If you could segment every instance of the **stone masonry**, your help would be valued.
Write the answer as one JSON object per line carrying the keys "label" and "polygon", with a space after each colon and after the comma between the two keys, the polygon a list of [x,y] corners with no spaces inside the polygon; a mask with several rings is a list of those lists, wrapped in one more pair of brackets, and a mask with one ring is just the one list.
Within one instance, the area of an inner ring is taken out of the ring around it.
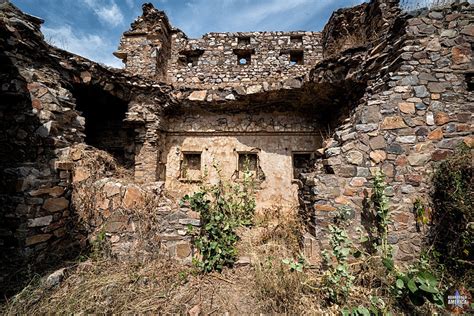
{"label": "stone masonry", "polygon": [[258,84],[267,87],[304,74],[322,58],[321,32],[269,32],[209,33],[198,39],[190,39],[181,31],[171,26],[165,13],[154,8],[150,5],[144,5],[143,15],[131,25],[131,29],[123,34],[120,46],[115,55],[124,61],[127,71],[172,84],[176,87],[184,87],[196,89],[207,89],[221,87],[233,87],[240,89]]}
{"label": "stone masonry", "polygon": [[165,13],[145,3],[143,13],[123,36],[116,55],[125,62],[125,70],[106,68],[91,61],[48,45],[40,31],[41,20],[23,13],[6,0],[0,2],[0,167],[0,265],[0,284],[5,288],[22,276],[16,271],[27,268],[41,270],[42,266],[75,256],[101,236],[111,256],[121,260],[166,256],[189,262],[193,253],[186,225],[199,225],[199,215],[177,205],[179,197],[194,190],[198,182],[183,172],[183,166],[192,165],[196,174],[201,174],[213,155],[221,155],[227,177],[238,179],[240,155],[254,155],[256,175],[263,173],[258,201],[259,206],[271,207],[281,196],[298,207],[306,225],[304,244],[307,255],[317,261],[326,243],[326,229],[338,207],[344,205],[352,208],[354,227],[367,225],[366,204],[375,172],[380,169],[386,174],[393,218],[389,236],[398,260],[410,261],[419,250],[424,236],[417,230],[412,209],[417,197],[429,204],[430,182],[434,164],[451,154],[461,142],[473,147],[473,77],[474,7],[467,2],[416,12],[402,12],[396,0],[374,0],[356,7],[336,11],[322,32],[281,32],[209,33],[198,39],[188,39],[184,33],[172,27]]}

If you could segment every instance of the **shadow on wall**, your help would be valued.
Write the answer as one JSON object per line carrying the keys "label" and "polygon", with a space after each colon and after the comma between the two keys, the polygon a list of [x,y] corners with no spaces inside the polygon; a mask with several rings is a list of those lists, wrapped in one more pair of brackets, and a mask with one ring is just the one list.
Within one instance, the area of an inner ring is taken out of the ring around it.
{"label": "shadow on wall", "polygon": [[[50,148],[45,137],[50,128],[55,128],[50,125],[45,126],[41,124],[36,114],[28,90],[26,80],[21,76],[16,67],[2,49],[0,53],[0,81],[2,85],[0,92],[0,230],[0,299],[16,290],[21,283],[31,277],[23,260],[33,253],[37,249],[31,248],[23,248],[30,229],[27,223],[27,219],[35,216],[39,209],[35,203],[37,199],[24,194],[42,182],[52,181],[48,163],[51,156]],[[55,260],[56,256],[52,253],[48,260]]]}
{"label": "shadow on wall", "polygon": [[133,168],[135,160],[135,133],[133,129],[126,126],[123,121],[128,108],[128,102],[112,94],[100,87],[92,85],[76,85],[73,90],[73,94],[76,99],[77,104],[76,108],[85,119],[85,142],[89,145],[108,152],[116,158],[120,164],[127,168]]}

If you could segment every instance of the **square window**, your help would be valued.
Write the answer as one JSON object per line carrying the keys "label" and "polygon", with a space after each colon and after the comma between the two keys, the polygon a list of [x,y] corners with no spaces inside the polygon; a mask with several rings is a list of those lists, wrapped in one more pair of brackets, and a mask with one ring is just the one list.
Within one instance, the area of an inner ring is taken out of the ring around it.
{"label": "square window", "polygon": [[239,153],[238,158],[238,166],[239,178],[243,178],[245,172],[250,172],[253,177],[259,176],[258,175],[258,168],[259,170],[258,161],[258,157],[257,153]]}
{"label": "square window", "polygon": [[184,180],[200,180],[201,176],[201,153],[197,153],[184,153],[181,161],[180,170],[180,178]]}
{"label": "square window", "polygon": [[204,50],[198,49],[194,49],[196,50],[188,50],[182,51],[179,53],[180,55],[179,59],[183,64],[188,66],[189,67],[193,67],[198,65],[200,57],[204,54]]}
{"label": "square window", "polygon": [[310,153],[293,153],[293,179],[297,179],[300,173],[304,172],[309,168],[311,167],[310,163],[311,163],[312,154]]}
{"label": "square window", "polygon": [[290,43],[294,43],[296,44],[301,43],[302,45],[303,41],[303,36],[301,35],[294,35],[290,36]]}
{"label": "square window", "polygon": [[290,65],[302,65],[304,64],[303,51],[291,51],[290,54]]}
{"label": "square window", "polygon": [[242,37],[238,37],[238,44],[241,45],[249,45],[251,40],[249,36],[240,36]]}
{"label": "square window", "polygon": [[251,56],[256,52],[252,49],[253,50],[243,49],[236,49],[233,51],[237,58],[237,65],[250,65],[251,63]]}
{"label": "square window", "polygon": [[249,65],[251,62],[251,54],[249,53],[241,53],[243,54],[238,54],[237,57],[238,61],[238,65]]}

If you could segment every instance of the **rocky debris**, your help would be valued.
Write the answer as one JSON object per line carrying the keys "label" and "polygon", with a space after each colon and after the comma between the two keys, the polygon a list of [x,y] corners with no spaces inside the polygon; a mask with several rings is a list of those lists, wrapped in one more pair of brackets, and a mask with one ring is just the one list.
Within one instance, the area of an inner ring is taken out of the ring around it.
{"label": "rocky debris", "polygon": [[[67,254],[72,245],[86,246],[86,238],[78,229],[78,215],[85,227],[80,227],[92,239],[104,228],[113,255],[120,259],[166,253],[171,257],[188,262],[193,253],[186,227],[200,225],[199,217],[190,210],[178,207],[161,195],[162,184],[154,183],[159,164],[159,150],[163,144],[163,133],[173,125],[169,113],[192,107],[204,107],[216,111],[248,111],[249,106],[316,114],[315,131],[329,122],[332,133],[318,151],[311,168],[300,174],[300,196],[305,220],[314,242],[309,246],[315,254],[337,207],[345,204],[358,222],[375,171],[382,169],[387,176],[387,191],[396,209],[412,209],[412,197],[427,197],[432,163],[446,158],[459,143],[472,144],[472,47],[473,40],[472,5],[463,3],[436,11],[419,11],[417,16],[401,15],[395,1],[375,0],[355,8],[336,12],[323,32],[290,32],[210,33],[199,39],[189,39],[181,32],[172,28],[163,12],[146,5],[143,14],[124,35],[117,56],[127,61],[127,71],[107,68],[81,57],[47,45],[40,31],[41,20],[23,13],[10,4],[2,3],[0,7],[0,79],[0,111],[2,152],[0,158],[2,180],[0,198],[5,211],[0,215],[2,259],[10,265],[16,264],[11,258],[23,254],[38,263],[50,252]],[[99,91],[120,100],[126,107],[122,122],[133,137],[131,149],[122,145],[114,148],[133,154],[135,180],[113,179],[119,169],[113,159],[97,158],[95,167],[82,163],[88,158],[89,150],[73,148],[72,144],[83,144],[86,139],[86,117],[78,108],[79,87]],[[419,248],[419,237],[412,223],[411,213],[398,213],[390,235],[399,260],[410,260]],[[257,116],[251,110],[248,129],[253,132],[256,126],[267,124],[270,131],[294,131],[296,124],[307,124],[288,117],[285,122],[256,121]],[[250,57],[249,65],[237,65],[237,52],[243,59]],[[164,84],[168,77],[173,86]]]}
{"label": "rocky debris", "polygon": [[60,269],[59,269],[47,276],[44,282],[44,286],[49,289],[54,287],[60,284],[63,279],[64,279],[66,268],[62,268]]}

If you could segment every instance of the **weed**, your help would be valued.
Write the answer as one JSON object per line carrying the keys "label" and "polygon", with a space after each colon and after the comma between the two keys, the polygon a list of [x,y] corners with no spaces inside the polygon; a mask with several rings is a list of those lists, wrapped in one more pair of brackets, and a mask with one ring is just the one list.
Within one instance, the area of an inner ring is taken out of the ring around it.
{"label": "weed", "polygon": [[201,258],[193,258],[194,262],[204,273],[208,273],[214,270],[221,272],[224,266],[231,266],[234,264],[237,254],[235,246],[239,238],[236,232],[236,228],[242,225],[251,225],[253,222],[253,216],[255,209],[254,187],[252,179],[248,171],[244,171],[244,180],[241,185],[226,183],[220,175],[220,171],[216,163],[214,165],[220,178],[216,185],[203,185],[198,192],[183,197],[181,204],[187,203],[192,210],[200,213],[201,223],[201,228],[199,232],[190,231],[194,234],[194,243],[199,251]]}
{"label": "weed", "polygon": [[350,291],[354,277],[349,270],[348,261],[349,254],[351,253],[351,245],[352,243],[345,229],[348,209],[340,207],[334,221],[336,225],[329,225],[329,230],[330,234],[329,241],[331,248],[331,254],[326,249],[322,253],[325,265],[327,269],[324,280],[324,290],[327,294],[329,300],[333,303],[340,303],[346,300]]}
{"label": "weed", "polygon": [[305,259],[303,255],[301,254],[300,254],[297,259],[286,258],[282,260],[282,264],[283,263],[289,266],[290,271],[304,272],[303,271],[304,266],[305,268]]}

